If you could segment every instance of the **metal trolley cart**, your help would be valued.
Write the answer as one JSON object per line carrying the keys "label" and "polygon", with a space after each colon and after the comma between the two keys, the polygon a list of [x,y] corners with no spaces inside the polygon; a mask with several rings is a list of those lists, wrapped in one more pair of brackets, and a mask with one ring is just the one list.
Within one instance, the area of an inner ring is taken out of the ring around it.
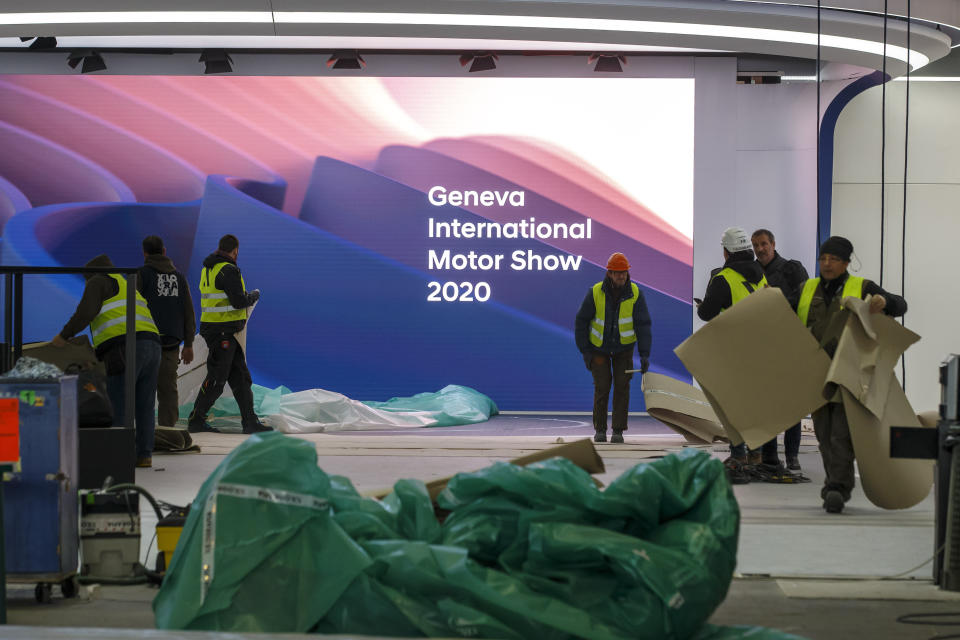
{"label": "metal trolley cart", "polygon": [[19,415],[20,466],[4,473],[2,486],[4,539],[7,582],[36,582],[35,596],[39,602],[50,602],[53,584],[59,584],[65,598],[77,595],[78,547],[79,541],[77,473],[77,376],[64,376],[57,379],[0,379],[0,398],[16,398]]}

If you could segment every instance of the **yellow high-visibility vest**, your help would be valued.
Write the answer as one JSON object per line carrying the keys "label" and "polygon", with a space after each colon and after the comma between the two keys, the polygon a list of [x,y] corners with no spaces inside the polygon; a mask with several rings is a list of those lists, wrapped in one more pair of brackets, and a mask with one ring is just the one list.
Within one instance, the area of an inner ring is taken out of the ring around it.
{"label": "yellow high-visibility vest", "polygon": [[[639,287],[631,281],[631,298],[620,302],[618,324],[621,344],[630,344],[636,342],[633,320],[633,307],[639,296]],[[605,294],[602,288],[602,281],[593,286],[592,290],[595,307],[595,317],[591,322],[589,341],[596,347],[602,346],[605,321]]]}
{"label": "yellow high-visibility vest", "polygon": [[[798,305],[797,314],[805,326],[807,326],[810,307],[816,290],[821,280],[819,277],[809,279],[805,282]],[[863,298],[863,292],[864,278],[860,277],[849,276],[844,284],[841,295],[841,299],[850,296],[858,298]]]}
{"label": "yellow high-visibility vest", "polygon": [[[224,266],[231,263],[225,262],[220,262],[211,269],[203,268],[201,274],[200,288],[201,294],[201,322],[210,323],[223,323],[247,319],[247,312],[246,308],[236,309],[231,305],[226,292],[216,287],[216,278]],[[241,283],[244,293],[246,292],[245,285],[241,274]]]}
{"label": "yellow high-visibility vest", "polygon": [[723,277],[727,282],[729,286],[731,295],[731,306],[746,298],[750,294],[757,290],[768,286],[765,276],[762,276],[760,281],[755,284],[748,281],[742,275],[731,268],[727,267],[718,272],[714,277]]}
{"label": "yellow high-visibility vest", "polygon": [[[126,279],[116,274],[107,274],[119,284],[119,292],[102,303],[99,313],[90,324],[94,347],[97,347],[109,339],[124,335],[126,331],[126,307],[127,285]],[[159,334],[146,301],[139,292],[135,292],[135,330],[139,332],[143,331]]]}

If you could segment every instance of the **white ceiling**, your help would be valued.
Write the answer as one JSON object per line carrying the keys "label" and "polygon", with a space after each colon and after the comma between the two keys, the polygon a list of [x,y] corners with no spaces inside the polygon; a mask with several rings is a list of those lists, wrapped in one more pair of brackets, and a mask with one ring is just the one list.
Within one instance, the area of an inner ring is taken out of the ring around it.
{"label": "white ceiling", "polygon": [[893,77],[905,73],[907,58],[914,69],[947,55],[960,25],[960,0],[918,0],[913,2],[907,53],[906,0],[887,0],[888,18],[883,17],[884,0],[823,0],[819,18],[816,3],[770,2],[743,0],[327,0],[155,0],[134,3],[129,0],[0,0],[0,71],[17,71],[17,56],[36,55],[18,36],[56,36],[59,49],[91,48],[99,50],[161,48],[190,51],[213,47],[231,50],[286,50],[347,49],[418,52],[443,50],[663,52],[718,51],[816,59],[818,35],[822,60],[880,70],[883,66]]}

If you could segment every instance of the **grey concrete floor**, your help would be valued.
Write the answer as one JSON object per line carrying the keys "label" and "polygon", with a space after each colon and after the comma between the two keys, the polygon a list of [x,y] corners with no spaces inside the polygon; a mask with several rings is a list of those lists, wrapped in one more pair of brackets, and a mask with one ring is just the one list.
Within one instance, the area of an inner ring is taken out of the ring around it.
{"label": "grey concrete floor", "polygon": [[[942,625],[909,625],[896,622],[899,615],[921,612],[960,613],[960,601],[931,585],[931,564],[922,565],[933,553],[933,496],[904,511],[885,511],[871,505],[858,489],[843,515],[824,514],[819,497],[822,469],[812,434],[805,433],[801,454],[802,470],[814,480],[807,485],[753,484],[734,486],[742,514],[737,573],[726,599],[710,621],[720,624],[763,625],[813,639],[854,638],[886,639],[943,637],[960,629]],[[513,451],[591,436],[588,416],[506,416],[497,416],[485,424],[460,427],[304,436],[317,444],[319,466],[329,473],[348,476],[361,492],[382,488],[405,476],[427,480],[481,468],[494,461],[514,457]],[[151,601],[157,589],[146,586],[101,586],[91,599],[63,599],[57,592],[51,605],[35,603],[32,585],[9,585],[8,623],[27,626],[0,628],[0,637],[62,637],[55,630],[62,626],[93,633],[95,628],[138,629],[123,637],[161,637],[142,630],[154,628]],[[199,454],[156,455],[153,469],[137,469],[137,482],[159,499],[176,504],[190,503],[202,482],[243,435],[202,434],[196,439],[205,451]],[[597,477],[606,483],[648,455],[660,455],[686,446],[682,438],[650,418],[631,416],[626,445],[597,444],[607,469]],[[385,450],[412,435],[423,436],[423,450]],[[157,550],[146,532],[140,543],[147,566],[151,566]],[[157,519],[145,504],[141,508],[143,531],[152,533]],[[439,437],[463,438],[463,447],[449,446]],[[704,447],[720,458],[726,457],[725,446]]]}

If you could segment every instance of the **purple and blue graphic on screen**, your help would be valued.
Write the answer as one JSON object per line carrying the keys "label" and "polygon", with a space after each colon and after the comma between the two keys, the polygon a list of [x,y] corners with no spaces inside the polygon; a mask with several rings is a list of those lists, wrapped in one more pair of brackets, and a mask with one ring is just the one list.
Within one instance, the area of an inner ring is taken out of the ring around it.
{"label": "purple and blue graphic on screen", "polygon": [[[573,343],[573,317],[589,286],[603,278],[606,259],[615,250],[628,255],[632,277],[643,289],[653,320],[652,369],[682,379],[690,379],[672,349],[691,333],[693,138],[693,86],[691,80],[607,79],[30,76],[0,76],[0,211],[2,264],[79,266],[101,252],[123,267],[142,264],[140,240],[151,233],[164,237],[170,257],[197,288],[202,260],[225,232],[241,238],[239,261],[248,286],[264,292],[250,325],[248,359],[255,383],[329,389],[357,399],[383,400],[461,383],[491,396],[502,410],[591,410],[593,386]],[[84,284],[80,277],[25,277],[25,341],[46,340],[59,331],[76,306]],[[642,410],[642,397],[637,388],[631,409]]]}

